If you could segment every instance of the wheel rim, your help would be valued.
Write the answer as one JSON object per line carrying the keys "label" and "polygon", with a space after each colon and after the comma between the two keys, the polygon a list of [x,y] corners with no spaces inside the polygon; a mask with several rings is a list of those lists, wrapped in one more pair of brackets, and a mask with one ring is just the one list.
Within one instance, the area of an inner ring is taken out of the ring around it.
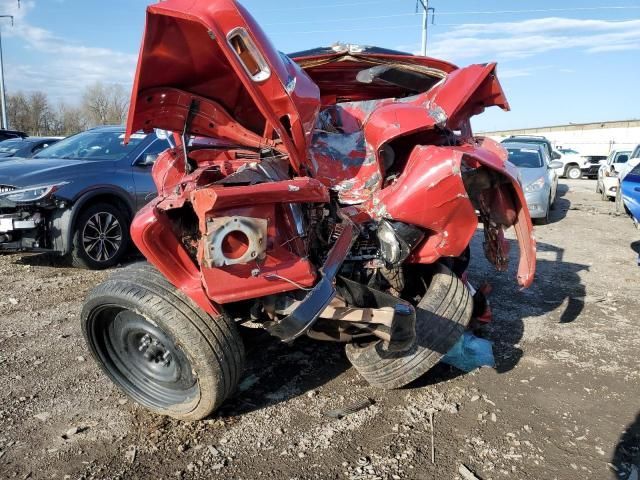
{"label": "wheel rim", "polygon": [[85,253],[93,260],[97,262],[106,262],[114,258],[120,250],[122,245],[122,226],[118,219],[112,214],[108,212],[98,212],[90,217],[84,225],[82,233],[82,242]]}
{"label": "wheel rim", "polygon": [[569,176],[571,179],[575,179],[579,178],[580,174],[579,170],[578,170],[574,168],[569,170]]}
{"label": "wheel rim", "polygon": [[163,409],[180,405],[189,410],[189,406],[199,396],[199,387],[190,363],[183,351],[170,336],[159,327],[141,315],[122,307],[114,306],[103,306],[91,312],[87,324],[88,339],[91,347],[109,376],[129,395],[142,404],[152,408]]}

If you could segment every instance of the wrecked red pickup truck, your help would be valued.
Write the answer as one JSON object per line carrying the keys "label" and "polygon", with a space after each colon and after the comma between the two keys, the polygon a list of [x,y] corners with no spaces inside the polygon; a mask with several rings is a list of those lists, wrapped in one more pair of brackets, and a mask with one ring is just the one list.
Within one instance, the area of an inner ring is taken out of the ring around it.
{"label": "wrecked red pickup truck", "polygon": [[345,342],[348,360],[370,384],[383,388],[400,388],[427,372],[459,339],[474,316],[486,315],[484,299],[466,281],[470,242],[480,222],[484,224],[485,254],[500,271],[507,267],[508,245],[502,232],[513,226],[520,249],[518,283],[524,288],[532,283],[535,267],[535,240],[518,176],[498,143],[473,136],[469,119],[491,105],[509,109],[492,63],[459,68],[444,61],[376,48],[343,45],[285,55],[275,49],[247,11],[233,0],[170,0],[148,7],[146,29],[138,64],[126,133],[156,130],[169,138],[173,147],[161,155],[152,170],[159,196],[138,213],[131,228],[132,239],[148,261],[117,272],[89,295],[82,313],[83,330],[91,351],[107,375],[128,395],[153,411],[184,419],[200,419],[212,413],[235,389],[243,368],[243,347],[236,324],[257,322],[278,339],[288,343],[303,335],[322,341]]}

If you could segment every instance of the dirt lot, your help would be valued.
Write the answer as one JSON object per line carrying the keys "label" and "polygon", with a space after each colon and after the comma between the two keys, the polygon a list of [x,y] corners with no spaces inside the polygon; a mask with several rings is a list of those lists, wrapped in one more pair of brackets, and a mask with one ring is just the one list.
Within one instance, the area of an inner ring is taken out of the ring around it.
{"label": "dirt lot", "polygon": [[[536,228],[539,250],[537,279],[531,290],[520,292],[515,285],[513,268],[506,274],[496,274],[482,256],[480,238],[475,239],[472,279],[476,285],[487,279],[495,286],[492,298],[495,320],[485,335],[494,341],[498,367],[465,374],[440,365],[408,388],[388,392],[372,389],[350,367],[340,346],[299,341],[290,347],[279,344],[258,330],[244,330],[249,363],[239,394],[225,405],[214,419],[189,424],[153,416],[129,401],[99,372],[84,345],[79,326],[79,312],[86,292],[109,274],[66,269],[41,256],[1,255],[0,270],[4,285],[0,301],[0,478],[235,478],[322,479],[456,478],[459,464],[464,464],[481,479],[527,479],[626,478],[640,463],[640,387],[638,317],[640,302],[640,269],[636,263],[640,235],[629,219],[614,215],[613,203],[602,202],[594,192],[594,181],[580,180],[561,185],[552,224]],[[368,397],[376,401],[373,406],[337,421],[323,413]],[[434,413],[434,464],[429,418]]]}

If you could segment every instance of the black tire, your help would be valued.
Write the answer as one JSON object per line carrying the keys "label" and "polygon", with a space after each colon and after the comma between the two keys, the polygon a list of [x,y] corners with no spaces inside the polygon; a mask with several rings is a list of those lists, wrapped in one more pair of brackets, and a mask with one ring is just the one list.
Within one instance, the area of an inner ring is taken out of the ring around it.
{"label": "black tire", "polygon": [[580,179],[582,176],[582,172],[579,166],[575,165],[570,165],[566,168],[565,173],[565,177],[573,180]]}
{"label": "black tire", "polygon": [[393,389],[402,387],[417,379],[438,363],[460,338],[470,321],[473,308],[473,300],[469,291],[462,281],[448,268],[443,265],[437,265],[427,292],[416,307],[416,342],[407,352],[388,352],[383,349],[382,340],[366,344],[347,344],[346,349],[347,357],[358,372],[373,386],[385,389]]}
{"label": "black tire", "polygon": [[[69,257],[71,265],[75,267],[96,270],[108,268],[117,264],[128,251],[130,243],[130,218],[116,206],[108,203],[96,203],[81,211],[73,226],[72,247]],[[108,219],[110,223],[104,226],[99,225],[98,219]]]}
{"label": "black tire", "polygon": [[118,271],[109,279],[95,288],[86,299],[81,316],[83,334],[93,356],[103,371],[130,398],[156,413],[184,420],[198,420],[208,417],[235,391],[244,365],[244,346],[234,323],[225,316],[212,317],[203,311],[192,301],[172,285],[156,269],[142,262]]}

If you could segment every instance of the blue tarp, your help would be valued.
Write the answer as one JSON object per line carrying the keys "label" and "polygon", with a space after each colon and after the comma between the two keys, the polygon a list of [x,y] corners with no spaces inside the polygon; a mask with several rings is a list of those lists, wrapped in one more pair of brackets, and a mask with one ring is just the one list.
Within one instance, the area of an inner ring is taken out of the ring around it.
{"label": "blue tarp", "polygon": [[469,372],[482,366],[486,366],[495,367],[495,361],[492,348],[492,343],[488,340],[476,337],[473,333],[466,331],[456,344],[446,354],[441,361],[466,372]]}

